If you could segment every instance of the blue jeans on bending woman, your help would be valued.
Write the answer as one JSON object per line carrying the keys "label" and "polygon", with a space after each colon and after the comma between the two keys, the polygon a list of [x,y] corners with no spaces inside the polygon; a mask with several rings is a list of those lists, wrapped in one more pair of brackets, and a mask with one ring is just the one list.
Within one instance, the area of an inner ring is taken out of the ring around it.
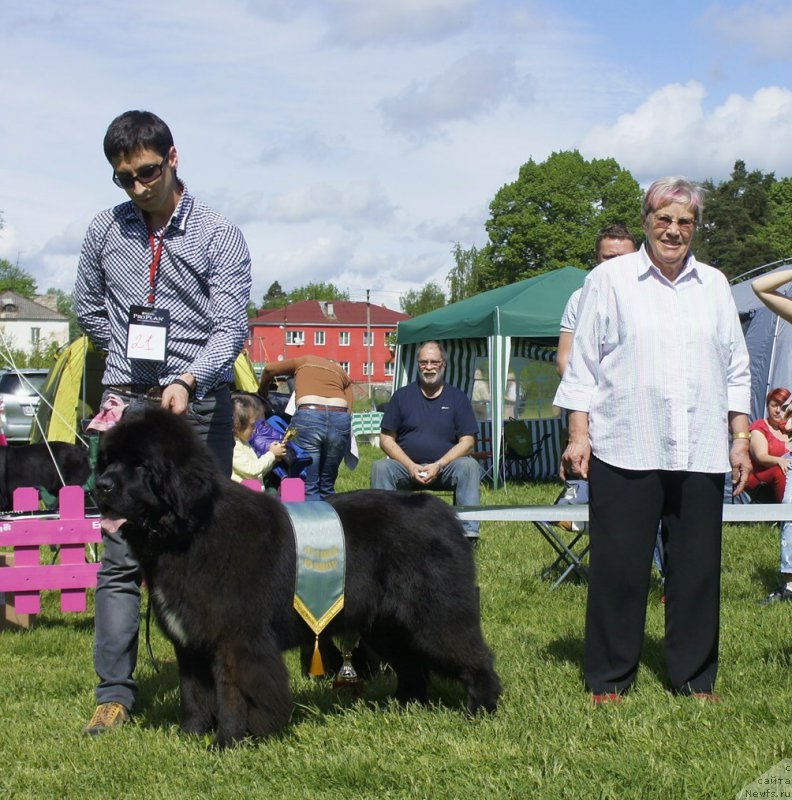
{"label": "blue jeans on bending woman", "polygon": [[351,416],[345,409],[336,411],[332,410],[302,409],[298,408],[292,418],[292,424],[297,431],[296,443],[309,453],[312,460],[306,471],[305,490],[307,501],[319,501],[335,493],[335,483],[341,463],[349,448],[351,433]]}

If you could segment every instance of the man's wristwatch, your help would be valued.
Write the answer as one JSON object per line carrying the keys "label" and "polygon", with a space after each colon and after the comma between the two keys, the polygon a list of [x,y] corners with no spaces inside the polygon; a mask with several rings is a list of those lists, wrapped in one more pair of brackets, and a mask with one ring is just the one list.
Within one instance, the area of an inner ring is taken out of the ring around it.
{"label": "man's wristwatch", "polygon": [[189,399],[192,399],[195,394],[195,386],[191,386],[185,381],[180,378],[172,379],[169,385],[178,385],[182,387],[187,390]]}

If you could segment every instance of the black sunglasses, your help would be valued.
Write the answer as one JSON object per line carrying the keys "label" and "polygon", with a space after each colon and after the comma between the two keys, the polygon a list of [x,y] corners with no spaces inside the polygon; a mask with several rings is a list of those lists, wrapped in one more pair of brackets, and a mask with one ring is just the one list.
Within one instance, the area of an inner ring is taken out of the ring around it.
{"label": "black sunglasses", "polygon": [[143,166],[136,174],[133,174],[124,172],[120,173],[113,172],[112,181],[119,187],[126,190],[132,189],[136,181],[145,185],[152,182],[161,176],[164,167],[168,160],[167,154],[159,164]]}

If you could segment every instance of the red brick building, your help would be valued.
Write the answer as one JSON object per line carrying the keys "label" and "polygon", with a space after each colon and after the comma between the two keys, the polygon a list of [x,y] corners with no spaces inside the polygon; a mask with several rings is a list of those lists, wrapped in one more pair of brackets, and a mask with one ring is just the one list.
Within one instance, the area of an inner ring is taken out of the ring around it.
{"label": "red brick building", "polygon": [[255,365],[272,362],[307,354],[316,354],[338,361],[355,382],[389,383],[393,375],[394,367],[392,345],[398,321],[411,318],[407,314],[365,302],[304,300],[278,309],[266,309],[249,321],[249,337],[248,352]]}

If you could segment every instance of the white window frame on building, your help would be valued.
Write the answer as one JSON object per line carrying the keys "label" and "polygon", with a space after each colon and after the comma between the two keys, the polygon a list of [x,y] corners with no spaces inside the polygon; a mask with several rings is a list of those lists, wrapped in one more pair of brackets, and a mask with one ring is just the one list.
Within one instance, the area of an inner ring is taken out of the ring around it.
{"label": "white window frame on building", "polygon": [[350,335],[349,331],[339,331],[339,346],[350,346]]}
{"label": "white window frame on building", "polygon": [[350,371],[350,363],[347,361],[343,361],[339,362],[340,366],[344,370],[348,375]]}
{"label": "white window frame on building", "polygon": [[286,345],[300,346],[305,344],[305,332],[302,330],[286,330]]}
{"label": "white window frame on building", "polygon": [[395,373],[395,367],[393,361],[389,361],[385,363],[384,373],[386,377],[392,377]]}
{"label": "white window frame on building", "polygon": [[363,345],[365,346],[374,345],[374,341],[375,331],[363,331]]}
{"label": "white window frame on building", "polygon": [[363,376],[374,375],[374,368],[373,362],[363,362]]}
{"label": "white window frame on building", "polygon": [[325,337],[325,330],[315,330],[314,333],[314,345],[319,346],[323,346],[326,344]]}
{"label": "white window frame on building", "polygon": [[30,341],[33,346],[37,346],[41,340],[41,329],[38,327],[30,327]]}

